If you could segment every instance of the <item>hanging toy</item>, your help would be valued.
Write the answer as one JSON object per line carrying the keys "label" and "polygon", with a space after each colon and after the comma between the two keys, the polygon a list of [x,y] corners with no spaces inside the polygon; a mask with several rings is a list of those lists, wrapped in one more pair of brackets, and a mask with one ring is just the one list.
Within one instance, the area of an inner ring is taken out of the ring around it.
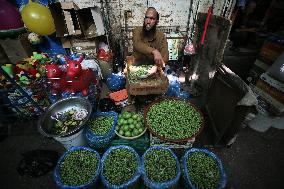
{"label": "hanging toy", "polygon": [[22,10],[21,14],[24,22],[27,28],[31,31],[39,35],[49,35],[55,32],[55,27],[53,18],[49,9],[49,8],[46,7],[38,3],[35,3],[30,0],[29,1],[29,2]]}
{"label": "hanging toy", "polygon": [[37,34],[33,32],[29,34],[28,37],[29,42],[33,45],[37,45],[41,43],[42,41],[42,37]]}

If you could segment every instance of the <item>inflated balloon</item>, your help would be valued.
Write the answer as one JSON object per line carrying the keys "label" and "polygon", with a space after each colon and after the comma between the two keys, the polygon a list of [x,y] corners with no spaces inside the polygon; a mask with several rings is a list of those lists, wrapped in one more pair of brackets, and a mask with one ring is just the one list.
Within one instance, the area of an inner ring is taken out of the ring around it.
{"label": "inflated balloon", "polygon": [[35,3],[30,0],[29,1],[29,3],[23,8],[21,13],[22,17],[23,20],[27,28],[31,31],[39,35],[49,35],[55,32],[55,27],[53,18],[49,9],[46,7],[38,3]]}
{"label": "inflated balloon", "polygon": [[0,38],[4,38],[8,37],[12,38],[17,37],[21,34],[26,32],[21,16],[18,10],[12,4],[5,0],[0,0]]}

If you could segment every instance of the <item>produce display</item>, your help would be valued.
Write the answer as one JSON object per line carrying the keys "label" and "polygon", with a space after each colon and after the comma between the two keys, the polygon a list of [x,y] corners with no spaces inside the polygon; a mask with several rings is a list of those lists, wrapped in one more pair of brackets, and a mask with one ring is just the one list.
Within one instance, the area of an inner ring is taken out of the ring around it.
{"label": "produce display", "polygon": [[76,150],[72,151],[65,156],[60,166],[60,170],[61,180],[63,184],[70,186],[74,186],[83,185],[91,181],[95,175],[96,172],[98,167],[99,160],[96,154],[90,151],[86,150],[83,150],[79,149],[81,150]]}
{"label": "produce display", "polygon": [[153,65],[142,65],[140,66],[131,66],[130,72],[129,75],[129,80],[132,82],[136,82],[140,79],[142,78],[140,77],[146,77],[148,75],[148,71],[152,68]]}
{"label": "produce display", "polygon": [[128,181],[134,176],[137,171],[138,167],[138,162],[134,153],[127,149],[123,148],[116,148],[118,149],[114,149],[110,152],[106,158],[103,163],[102,174],[110,184],[115,185],[121,185]]}
{"label": "produce display", "polygon": [[83,109],[80,109],[78,110],[74,108],[71,109],[64,112],[60,112],[55,115],[57,117],[51,117],[51,119],[53,119],[56,121],[53,128],[52,129],[52,133],[57,134],[63,134],[68,132],[72,130],[77,126],[81,124],[83,120],[87,115],[88,114],[87,110]]}
{"label": "produce display", "polygon": [[217,162],[211,157],[205,153],[201,152],[195,152],[191,154],[190,154],[187,159],[186,164],[189,176],[192,183],[196,188],[201,189],[214,189],[218,188],[218,185],[220,181],[221,177]]}
{"label": "produce display", "polygon": [[132,112],[123,112],[123,113],[119,115],[118,123],[117,124],[116,129],[116,133],[117,133],[122,136],[129,137],[134,137],[139,135],[143,132],[145,131],[143,116],[139,114]]}
{"label": "produce display", "polygon": [[151,181],[160,182],[164,182],[173,179],[177,176],[178,172],[177,171],[177,166],[176,161],[174,157],[171,153],[170,151],[162,149],[152,149],[145,154],[144,159],[144,163],[145,171],[147,176]]}
{"label": "produce display", "polygon": [[172,140],[181,140],[190,138],[196,135],[199,131],[202,125],[203,120],[201,115],[198,110],[187,102],[186,101],[170,99],[164,99],[150,106],[147,113],[146,122],[149,129],[156,135],[165,139]]}
{"label": "produce display", "polygon": [[91,119],[88,120],[87,124],[90,128],[92,132],[96,135],[105,135],[109,133],[113,125],[114,119],[114,117],[112,116],[101,116]]}

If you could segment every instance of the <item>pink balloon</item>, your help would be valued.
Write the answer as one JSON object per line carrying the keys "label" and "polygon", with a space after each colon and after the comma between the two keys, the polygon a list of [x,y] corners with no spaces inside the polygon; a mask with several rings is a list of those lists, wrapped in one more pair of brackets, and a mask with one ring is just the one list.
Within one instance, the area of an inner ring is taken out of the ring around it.
{"label": "pink balloon", "polygon": [[5,0],[0,0],[0,30],[3,30],[16,29],[24,27],[24,25],[20,14],[18,10],[11,4]]}

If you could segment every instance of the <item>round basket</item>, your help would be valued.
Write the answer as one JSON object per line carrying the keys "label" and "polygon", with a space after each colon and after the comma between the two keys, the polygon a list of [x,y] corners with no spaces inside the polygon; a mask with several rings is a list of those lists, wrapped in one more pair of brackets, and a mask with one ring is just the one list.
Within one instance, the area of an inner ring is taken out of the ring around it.
{"label": "round basket", "polygon": [[120,137],[121,138],[131,140],[136,139],[140,137],[144,134],[145,134],[145,133],[147,129],[147,127],[145,127],[144,131],[138,135],[133,137],[128,137],[120,135],[115,129],[115,131],[116,135]]}
{"label": "round basket", "polygon": [[151,129],[147,122],[147,115],[149,110],[152,106],[165,100],[171,100],[182,101],[184,102],[186,100],[182,100],[174,97],[163,97],[161,98],[156,100],[151,103],[145,108],[144,115],[144,122],[147,128],[149,129],[150,133],[162,140],[170,142],[177,142],[175,143],[181,142],[185,142],[191,140],[197,136],[201,133],[204,127],[204,118],[203,114],[195,105],[188,101],[186,101],[189,105],[193,107],[197,112],[199,112],[201,119],[201,124],[198,132],[197,132],[193,135],[191,137],[179,139],[172,139],[166,138],[162,136],[161,136],[157,133]]}

